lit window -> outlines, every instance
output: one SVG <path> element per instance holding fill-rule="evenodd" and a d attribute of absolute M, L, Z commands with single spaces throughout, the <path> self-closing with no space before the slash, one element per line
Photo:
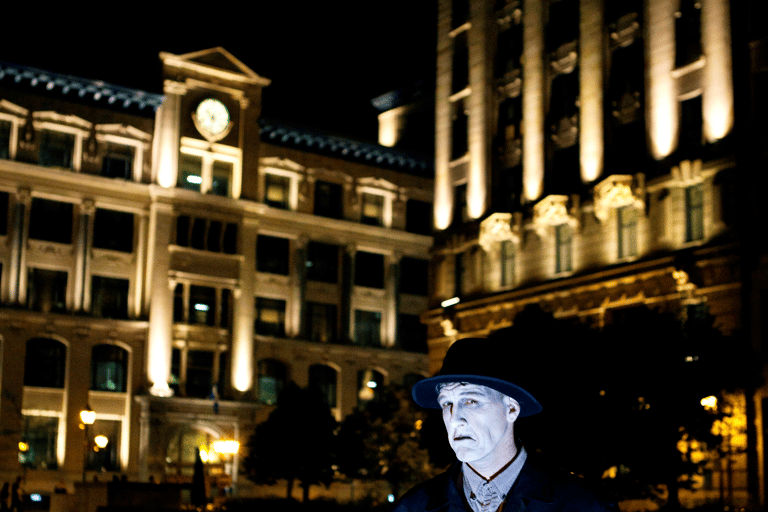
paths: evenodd
<path fill-rule="evenodd" d="M 361 404 L 374 400 L 380 397 L 384 386 L 384 375 L 373 369 L 367 369 L 358 372 L 357 380 L 358 382 L 358 403 Z"/>
<path fill-rule="evenodd" d="M 269 173 L 265 173 L 265 197 L 264 202 L 269 206 L 282 209 L 290 209 L 290 177 Z"/>
<path fill-rule="evenodd" d="M 556 273 L 572 271 L 572 234 L 570 226 L 566 224 L 555 226 L 556 252 Z"/>
<path fill-rule="evenodd" d="M 117 392 L 126 392 L 127 386 L 128 352 L 124 349 L 115 345 L 103 344 L 93 347 L 92 352 L 91 390 Z"/>
<path fill-rule="evenodd" d="M 505 240 L 500 243 L 501 284 L 502 287 L 514 285 L 515 279 L 515 263 L 516 257 L 514 243 L 510 240 Z"/>
<path fill-rule="evenodd" d="M 43 130 L 40 135 L 40 141 L 38 161 L 39 165 L 46 167 L 60 167 L 68 169 L 73 169 L 73 155 L 75 143 L 75 136 L 74 134 L 48 130 Z"/>
<path fill-rule="evenodd" d="M 89 429 L 89 441 L 91 444 L 91 448 L 88 453 L 86 468 L 95 471 L 120 471 L 119 452 L 122 426 L 122 422 L 118 420 L 97 419 Z M 106 440 L 106 444 L 103 448 L 96 446 L 94 440 L 99 436 L 103 436 Z"/>
<path fill-rule="evenodd" d="M 381 226 L 383 225 L 384 212 L 384 196 L 376 194 L 366 193 L 362 194 L 361 222 L 368 225 Z"/>
<path fill-rule="evenodd" d="M 230 184 L 233 173 L 233 163 L 215 160 L 213 163 L 212 172 L 212 180 L 210 189 L 210 193 L 215 195 L 227 197 L 230 195 Z"/>
<path fill-rule="evenodd" d="M 202 176 L 203 168 L 203 162 L 201 157 L 182 153 L 179 156 L 178 183 L 177 187 L 200 192 L 203 181 Z"/>
<path fill-rule="evenodd" d="M 686 242 L 700 240 L 704 238 L 704 212 L 703 189 L 700 184 L 689 187 L 685 189 L 686 225 Z"/>
<path fill-rule="evenodd" d="M 223 155 L 215 155 L 211 153 L 198 151 L 193 154 L 184 152 L 180 153 L 178 165 L 178 176 L 177 187 L 220 196 L 231 196 L 235 162 Z M 224 159 L 216 159 L 217 156 Z"/>
<path fill-rule="evenodd" d="M 57 453 L 57 445 L 59 420 L 57 417 L 35 416 L 31 416 L 23 415 L 23 429 L 21 439 L 29 447 L 27 451 L 19 456 L 24 466 L 37 469 L 58 469 Z"/>
<path fill-rule="evenodd" d="M 287 372 L 285 366 L 280 362 L 275 360 L 268 359 L 258 362 L 258 385 L 259 401 L 264 404 L 271 405 L 277 404 L 279 396 L 285 384 Z"/>
<path fill-rule="evenodd" d="M 620 259 L 637 255 L 637 209 L 632 206 L 625 206 L 617 209 L 618 227 L 618 256 Z"/>
<path fill-rule="evenodd" d="M 255 332 L 258 334 L 279 337 L 285 337 L 285 321 L 286 301 L 284 300 L 257 297 L 255 305 L 256 309 L 255 314 Z"/>
<path fill-rule="evenodd" d="M 355 310 L 355 338 L 353 341 L 356 345 L 372 347 L 381 347 L 381 312 L 371 311 Z"/>

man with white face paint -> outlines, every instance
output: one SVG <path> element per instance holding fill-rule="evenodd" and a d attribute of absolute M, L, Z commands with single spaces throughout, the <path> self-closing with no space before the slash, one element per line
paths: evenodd
<path fill-rule="evenodd" d="M 541 404 L 527 391 L 509 380 L 513 365 L 500 356 L 498 340 L 469 338 L 456 341 L 449 349 L 439 374 L 414 384 L 412 394 L 414 399 L 421 407 L 441 409 L 449 443 L 459 462 L 446 472 L 413 488 L 395 504 L 395 512 L 444 510 L 450 512 L 532 512 L 578 511 L 619 512 L 616 504 L 601 499 L 580 485 L 575 477 L 550 471 L 529 460 L 527 452 L 515 436 L 515 422 L 520 418 L 536 414 L 542 410 Z"/>

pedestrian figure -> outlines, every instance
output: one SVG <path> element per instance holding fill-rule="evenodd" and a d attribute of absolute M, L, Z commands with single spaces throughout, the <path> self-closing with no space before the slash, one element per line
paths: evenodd
<path fill-rule="evenodd" d="M 10 497 L 10 482 L 4 482 L 0 491 L 0 512 L 8 512 L 10 509 L 9 499 Z"/>
<path fill-rule="evenodd" d="M 11 487 L 11 512 L 23 512 L 24 507 L 23 498 L 22 477 L 18 476 Z"/>

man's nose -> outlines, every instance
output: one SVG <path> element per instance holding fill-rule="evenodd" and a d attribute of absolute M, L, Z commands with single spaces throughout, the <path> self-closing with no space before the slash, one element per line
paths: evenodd
<path fill-rule="evenodd" d="M 457 404 L 451 406 L 450 410 L 449 423 L 451 425 L 464 423 L 465 421 L 463 408 Z"/>

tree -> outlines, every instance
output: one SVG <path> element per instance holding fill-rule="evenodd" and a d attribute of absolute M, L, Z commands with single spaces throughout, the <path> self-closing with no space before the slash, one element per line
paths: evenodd
<path fill-rule="evenodd" d="M 339 434 L 339 469 L 350 478 L 373 479 L 383 479 L 387 481 L 394 495 L 399 496 L 401 492 L 435 475 L 426 450 L 420 446 L 420 436 L 426 414 L 412 402 L 408 389 L 387 387 L 381 390 L 380 396 L 361 407 L 347 417 L 342 424 Z"/>
<path fill-rule="evenodd" d="M 266 421 L 258 426 L 248 442 L 249 453 L 244 462 L 244 468 L 248 478 L 257 483 L 273 484 L 278 480 L 283 479 L 287 480 L 287 497 L 291 497 L 294 481 L 298 480 L 303 490 L 303 501 L 308 501 L 310 485 L 322 484 L 328 487 L 333 479 L 333 472 L 336 422 L 328 406 L 319 394 L 312 390 L 300 388 L 292 382 L 286 385 L 278 400 L 278 404 Z"/>

